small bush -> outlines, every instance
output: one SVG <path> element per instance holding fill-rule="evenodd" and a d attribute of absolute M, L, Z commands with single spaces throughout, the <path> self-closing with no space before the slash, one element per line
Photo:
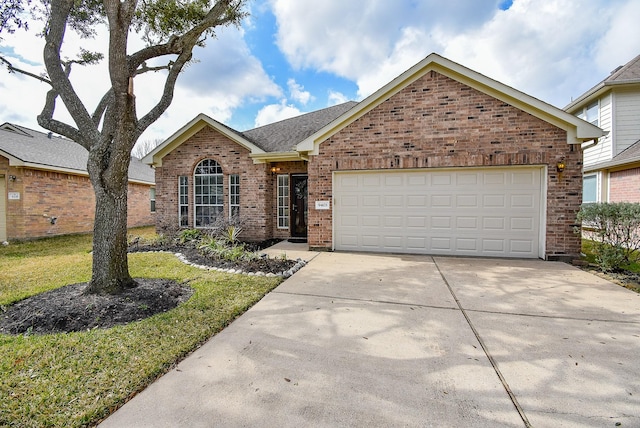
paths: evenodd
<path fill-rule="evenodd" d="M 640 209 L 640 203 L 625 203 L 602 203 L 586 204 L 582 206 L 577 218 L 578 222 L 581 222 L 585 237 L 593 239 L 596 261 L 604 271 L 611 271 L 620 270 L 623 265 L 639 261 L 640 257 Z"/>
<path fill-rule="evenodd" d="M 181 244 L 183 244 L 200 240 L 202 233 L 197 229 L 184 229 L 179 233 L 178 240 Z"/>

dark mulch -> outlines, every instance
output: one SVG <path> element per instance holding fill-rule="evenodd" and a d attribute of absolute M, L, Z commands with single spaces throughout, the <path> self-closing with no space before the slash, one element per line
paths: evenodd
<path fill-rule="evenodd" d="M 94 328 L 107 328 L 139 320 L 170 309 L 187 300 L 193 293 L 193 289 L 187 285 L 164 279 L 149 279 L 137 278 L 138 286 L 117 294 L 109 295 L 82 294 L 88 283 L 73 284 L 33 296 L 10 306 L 0 318 L 0 333 L 11 334 L 39 334 L 83 331 Z"/>
<path fill-rule="evenodd" d="M 32 334 L 65 333 L 96 328 L 107 328 L 143 319 L 158 313 L 167 311 L 187 300 L 194 292 L 188 285 L 169 280 L 137 278 L 138 286 L 116 295 L 84 295 L 83 290 L 87 287 L 86 283 L 70 285 L 25 299 L 7 308 L 5 312 L 0 314 L 0 333 L 9 334 Z M 202 265 L 227 269 L 240 269 L 246 272 L 282 273 L 294 266 L 297 261 L 278 259 L 260 258 L 255 260 L 230 262 L 205 256 L 197 249 L 189 245 L 155 246 L 134 246 L 129 251 L 167 251 L 183 254 L 190 262 Z M 280 240 L 271 240 L 258 243 L 247 243 L 247 248 L 254 251 L 269 247 Z"/>
<path fill-rule="evenodd" d="M 584 269 L 592 273 L 608 280 L 633 291 L 640 293 L 640 273 L 633 272 L 624 270 L 613 272 L 604 272 L 595 267 L 589 266 Z"/>

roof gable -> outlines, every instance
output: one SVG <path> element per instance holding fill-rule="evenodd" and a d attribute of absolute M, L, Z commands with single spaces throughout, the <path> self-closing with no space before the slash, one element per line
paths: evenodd
<path fill-rule="evenodd" d="M 199 114 L 167 139 L 142 158 L 142 162 L 155 166 L 162 166 L 162 159 L 198 132 L 207 126 L 212 128 L 228 138 L 251 152 L 251 154 L 260 154 L 265 153 L 265 151 L 240 133 L 204 114 Z"/>
<path fill-rule="evenodd" d="M 296 147 L 298 151 L 317 155 L 319 144 L 356 120 L 431 71 L 437 72 L 504 102 L 556 126 L 567 132 L 567 143 L 577 144 L 599 138 L 606 134 L 601 129 L 566 112 L 456 63 L 433 53 L 409 69 L 351 109 L 303 141 Z"/>
<path fill-rule="evenodd" d="M 356 102 L 351 101 L 345 103 L 315 111 L 242 132 L 237 131 L 215 120 L 204 114 L 199 115 L 180 129 L 143 158 L 143 162 L 156 166 L 162 166 L 162 159 L 206 126 L 211 127 L 236 143 L 250 151 L 250 157 L 257 163 L 273 161 L 301 160 L 300 156 L 295 150 L 295 145 L 325 125 L 355 106 Z"/>

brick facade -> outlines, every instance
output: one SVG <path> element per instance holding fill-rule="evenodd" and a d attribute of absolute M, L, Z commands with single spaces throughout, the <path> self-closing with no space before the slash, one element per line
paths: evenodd
<path fill-rule="evenodd" d="M 320 144 L 318 155 L 310 157 L 308 166 L 309 182 L 309 246 L 328 249 L 332 247 L 332 210 L 320 211 L 312 209 L 315 200 L 330 200 L 332 196 L 332 171 L 385 169 L 527 165 L 547 166 L 546 251 L 548 257 L 580 254 L 580 238 L 573 233 L 573 225 L 581 203 L 582 154 L 579 149 L 567 144 L 566 132 L 516 108 L 436 72 L 431 71 Z M 555 165 L 562 160 L 566 165 L 564 172 L 558 173 Z"/>
<path fill-rule="evenodd" d="M 10 167 L 7 159 L 0 156 L 0 173 L 4 174 L 7 194 L 0 196 L 7 199 L 9 192 L 19 193 L 20 199 L 6 200 L 6 228 L 8 240 L 20 240 L 51 236 L 92 232 L 95 208 L 95 199 L 92 186 L 88 177 L 50 171 Z M 130 183 L 128 195 L 128 227 L 153 225 L 155 221 L 154 215 L 150 210 L 150 185 Z M 16 176 L 15 180 L 8 179 L 9 176 Z"/>
<path fill-rule="evenodd" d="M 640 201 L 640 167 L 619 171 L 611 172 L 609 176 L 609 202 L 635 202 Z"/>
<path fill-rule="evenodd" d="M 156 226 L 159 232 L 175 231 L 179 227 L 178 214 L 178 186 L 179 176 L 188 176 L 189 220 L 189 227 L 194 227 L 194 196 L 193 179 L 195 167 L 204 159 L 212 159 L 219 163 L 223 171 L 224 195 L 224 215 L 228 217 L 229 211 L 229 174 L 236 174 L 240 175 L 240 217 L 245 223 L 242 239 L 261 241 L 272 237 L 275 227 L 273 198 L 275 175 L 271 174 L 268 164 L 254 164 L 249 155 L 249 151 L 211 128 L 205 127 L 179 146 L 164 158 L 162 166 L 156 168 L 157 197 L 156 202 L 158 216 Z"/>

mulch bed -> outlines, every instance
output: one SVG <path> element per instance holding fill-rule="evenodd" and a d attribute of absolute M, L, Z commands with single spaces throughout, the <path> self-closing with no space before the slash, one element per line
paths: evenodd
<path fill-rule="evenodd" d="M 4 313 L 0 313 L 0 333 L 9 334 L 42 334 L 84 331 L 95 328 L 107 328 L 132 322 L 169 310 L 190 298 L 194 291 L 186 284 L 181 284 L 171 280 L 159 279 L 135 278 L 138 286 L 114 295 L 82 294 L 88 283 L 73 284 L 33 296 L 3 309 Z M 159 247 L 137 246 L 130 248 L 130 252 L 149 251 L 166 251 L 183 254 L 190 262 L 200 265 L 228 269 L 240 269 L 245 272 L 282 273 L 295 265 L 297 261 L 289 260 L 263 258 L 247 261 L 228 262 L 205 256 L 196 249 L 188 246 Z M 272 240 L 250 245 L 252 250 L 257 251 L 272 245 L 279 240 Z"/>
<path fill-rule="evenodd" d="M 185 301 L 193 294 L 194 290 L 186 284 L 180 284 L 175 281 L 163 279 L 146 279 L 140 278 L 136 280 L 138 286 L 114 295 L 82 294 L 88 283 L 73 284 L 27 298 L 9 307 L 0 319 L 0 333 L 9 334 L 42 334 L 84 331 L 95 328 L 107 328 L 136 321 L 173 308 Z"/>

